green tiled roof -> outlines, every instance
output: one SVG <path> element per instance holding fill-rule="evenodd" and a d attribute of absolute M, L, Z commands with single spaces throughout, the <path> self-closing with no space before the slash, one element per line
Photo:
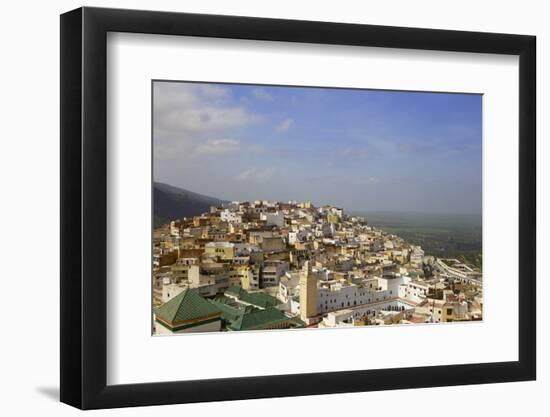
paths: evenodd
<path fill-rule="evenodd" d="M 172 299 L 160 306 L 156 310 L 156 316 L 167 323 L 171 324 L 179 322 L 198 319 L 211 316 L 217 313 L 221 313 L 221 310 L 194 291 L 186 288 L 184 291 Z"/>
<path fill-rule="evenodd" d="M 219 295 L 212 299 L 207 300 L 215 306 L 222 311 L 222 319 L 227 322 L 230 323 L 238 319 L 242 314 L 247 314 L 259 310 L 257 307 L 250 305 L 246 305 L 240 304 L 232 298 L 227 297 L 223 295 Z"/>
<path fill-rule="evenodd" d="M 246 291 L 241 288 L 243 287 L 237 286 L 231 286 L 226 290 L 224 294 L 234 296 L 238 298 L 240 298 L 243 292 L 246 293 Z"/>
<path fill-rule="evenodd" d="M 264 308 L 273 307 L 279 305 L 280 301 L 276 298 L 265 293 L 260 292 L 254 293 L 249 293 L 245 292 L 244 296 L 241 296 L 241 300 L 247 303 L 255 305 Z"/>
<path fill-rule="evenodd" d="M 228 304 L 234 304 L 235 302 L 235 300 L 222 294 L 218 294 L 212 299 L 209 300 L 211 301 L 215 301 L 219 303 Z"/>
<path fill-rule="evenodd" d="M 228 327 L 232 330 L 255 330 L 264 329 L 282 322 L 290 322 L 294 323 L 294 327 L 301 327 L 302 321 L 295 319 L 286 317 L 284 313 L 275 308 L 269 308 L 264 310 L 258 310 L 248 313 L 243 313 L 232 323 Z"/>
<path fill-rule="evenodd" d="M 262 292 L 256 292 L 250 293 L 238 286 L 232 286 L 225 291 L 225 294 L 232 296 L 237 298 L 245 303 L 251 304 L 262 308 L 275 307 L 281 303 L 278 299 L 266 293 Z"/>
<path fill-rule="evenodd" d="M 242 313 L 243 309 L 239 307 L 217 299 L 209 300 L 212 304 L 222 312 L 222 319 L 227 322 L 231 322 L 239 318 Z"/>

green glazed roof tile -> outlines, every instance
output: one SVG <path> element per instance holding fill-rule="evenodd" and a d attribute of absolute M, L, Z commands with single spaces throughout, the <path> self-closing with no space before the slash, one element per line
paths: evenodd
<path fill-rule="evenodd" d="M 196 292 L 190 289 L 185 289 L 183 292 L 157 308 L 156 312 L 156 316 L 168 323 L 172 323 L 197 319 L 204 317 L 210 316 L 217 313 L 221 313 L 221 310 L 211 303 L 202 297 Z"/>
<path fill-rule="evenodd" d="M 228 327 L 233 330 L 248 330 L 261 329 L 274 324 L 284 321 L 289 321 L 289 318 L 284 315 L 284 313 L 277 309 L 273 308 L 269 308 L 265 310 L 259 310 L 249 313 L 245 313 L 240 315 L 237 320 Z"/>

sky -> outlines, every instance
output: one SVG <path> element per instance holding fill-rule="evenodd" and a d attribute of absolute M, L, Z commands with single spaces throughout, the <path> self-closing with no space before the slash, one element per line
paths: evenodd
<path fill-rule="evenodd" d="M 482 95 L 325 88 L 153 81 L 153 180 L 222 199 L 246 201 L 262 199 L 282 201 L 311 201 L 317 204 L 333 204 L 354 212 L 397 211 L 433 213 L 480 214 L 482 202 Z"/>

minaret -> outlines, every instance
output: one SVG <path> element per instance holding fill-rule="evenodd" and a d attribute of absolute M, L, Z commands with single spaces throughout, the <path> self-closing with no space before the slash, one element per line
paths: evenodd
<path fill-rule="evenodd" d="M 308 260 L 304 264 L 300 278 L 300 314 L 302 321 L 309 322 L 311 318 L 317 316 L 317 305 L 318 301 L 317 288 L 317 277 L 313 273 Z"/>

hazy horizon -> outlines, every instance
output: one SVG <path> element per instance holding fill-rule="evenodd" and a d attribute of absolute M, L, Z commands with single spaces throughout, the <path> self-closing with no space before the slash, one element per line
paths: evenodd
<path fill-rule="evenodd" d="M 218 196 L 206 194 L 200 191 L 194 190 L 187 187 L 182 187 L 164 182 L 160 181 L 154 181 L 155 183 L 162 184 L 184 190 L 195 194 L 199 194 L 205 197 L 216 198 L 220 200 L 231 202 L 231 201 L 248 202 L 263 200 L 266 201 L 271 201 L 285 203 L 291 201 L 301 202 L 310 201 L 316 208 L 325 205 L 334 205 L 338 207 L 343 208 L 346 213 L 359 216 L 368 214 L 373 215 L 383 214 L 386 215 L 399 214 L 418 215 L 427 216 L 432 215 L 437 216 L 439 215 L 444 216 L 448 215 L 465 216 L 479 216 L 483 213 L 479 212 L 424 212 L 408 210 L 374 210 L 352 209 L 342 206 L 338 206 L 330 202 L 317 202 L 305 199 L 306 200 L 279 200 L 271 198 L 254 198 L 246 200 L 239 200 L 231 198 L 219 198 Z"/>
<path fill-rule="evenodd" d="M 153 122 L 154 181 L 225 200 L 241 200 L 312 201 L 315 205 L 334 204 L 352 212 L 482 215 L 481 138 L 481 95 L 290 87 L 154 81 Z"/>

